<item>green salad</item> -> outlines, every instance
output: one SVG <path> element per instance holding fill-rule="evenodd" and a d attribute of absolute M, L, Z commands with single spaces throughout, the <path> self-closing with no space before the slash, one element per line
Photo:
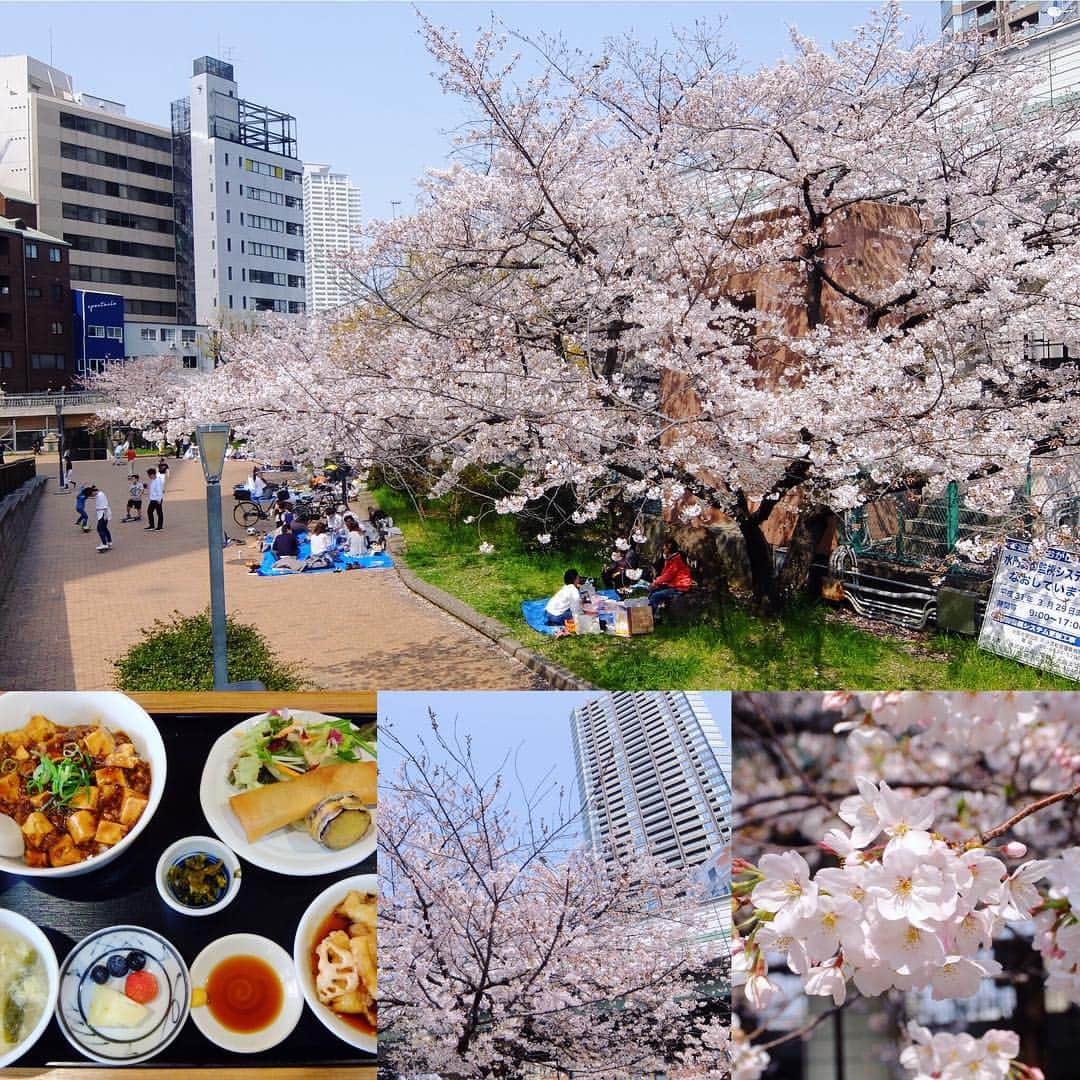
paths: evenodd
<path fill-rule="evenodd" d="M 363 736 L 360 730 L 348 720 L 333 717 L 317 722 L 308 722 L 296 717 L 285 708 L 259 717 L 243 736 L 237 757 L 230 772 L 229 781 L 235 787 L 248 790 L 273 782 L 291 779 L 324 765 L 362 760 L 363 753 L 376 757 L 376 744 Z"/>

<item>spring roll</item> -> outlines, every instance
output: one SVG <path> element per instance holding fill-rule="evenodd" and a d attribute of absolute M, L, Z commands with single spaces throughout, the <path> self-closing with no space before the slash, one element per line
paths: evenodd
<path fill-rule="evenodd" d="M 344 792 L 353 792 L 362 802 L 373 805 L 377 799 L 377 774 L 375 761 L 365 761 L 323 766 L 292 780 L 274 783 L 232 796 L 228 802 L 244 829 L 249 842 L 253 842 L 277 829 L 304 818 L 310 809 L 328 796 Z"/>

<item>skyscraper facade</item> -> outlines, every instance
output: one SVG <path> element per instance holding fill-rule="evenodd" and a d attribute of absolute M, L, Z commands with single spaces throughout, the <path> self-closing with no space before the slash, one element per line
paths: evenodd
<path fill-rule="evenodd" d="M 573 711 L 571 724 L 579 787 L 585 804 L 584 819 L 588 842 L 611 859 L 642 851 L 688 870 L 702 866 L 730 842 L 730 748 L 700 694 L 677 692 L 620 693 L 602 696 Z"/>
<path fill-rule="evenodd" d="M 177 292 L 180 321 L 215 326 L 261 323 L 268 314 L 302 315 L 306 308 L 302 164 L 298 161 L 295 117 L 240 98 L 232 65 L 206 55 L 194 61 L 190 96 L 172 104 L 173 165 L 177 180 Z"/>
<path fill-rule="evenodd" d="M 175 250 L 174 241 L 172 151 L 170 129 L 128 117 L 124 105 L 76 91 L 72 75 L 25 55 L 0 56 L 0 191 L 37 204 L 37 228 L 69 244 L 71 280 L 78 287 L 121 294 L 124 298 L 125 316 L 129 321 L 175 322 L 176 312 Z"/>
<path fill-rule="evenodd" d="M 332 172 L 329 165 L 305 163 L 303 185 L 307 295 L 308 311 L 320 312 L 339 308 L 355 299 L 348 275 L 339 268 L 336 257 L 356 249 L 358 242 L 357 231 L 362 223 L 360 191 L 345 173 Z"/>

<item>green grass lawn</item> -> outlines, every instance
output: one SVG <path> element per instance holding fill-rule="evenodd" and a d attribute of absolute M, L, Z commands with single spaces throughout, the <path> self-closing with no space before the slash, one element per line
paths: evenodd
<path fill-rule="evenodd" d="M 914 643 L 891 636 L 888 623 L 872 634 L 831 616 L 824 605 L 807 601 L 790 608 L 780 619 L 765 621 L 732 601 L 694 626 L 659 626 L 653 634 L 627 639 L 604 636 L 549 638 L 530 629 L 520 614 L 520 601 L 553 594 L 569 565 L 599 579 L 600 557 L 594 544 L 555 552 L 523 544 L 510 517 L 485 519 L 481 535 L 497 548 L 492 555 L 479 555 L 477 526 L 458 523 L 437 506 L 422 518 L 398 492 L 380 488 L 372 494 L 406 534 L 408 564 L 420 577 L 469 603 L 475 609 L 504 623 L 520 641 L 598 686 L 610 689 L 672 688 L 800 690 L 821 689 L 955 689 L 960 690 L 1077 689 L 1075 683 L 979 650 L 972 639 L 933 633 Z"/>

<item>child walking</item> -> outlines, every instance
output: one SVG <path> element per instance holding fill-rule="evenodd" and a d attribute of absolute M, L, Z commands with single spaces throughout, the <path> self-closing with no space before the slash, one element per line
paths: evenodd
<path fill-rule="evenodd" d="M 109 524 L 111 520 L 111 512 L 107 496 L 104 491 L 94 487 L 93 492 L 95 496 L 95 508 L 97 520 L 97 531 L 101 542 L 97 548 L 97 552 L 104 552 L 112 548 L 112 539 Z"/>
<path fill-rule="evenodd" d="M 121 522 L 137 521 L 142 519 L 142 500 L 146 485 L 140 479 L 138 473 L 134 473 L 129 476 L 129 496 L 126 507 L 125 515 Z"/>
<path fill-rule="evenodd" d="M 78 490 L 75 502 L 75 506 L 77 514 L 76 525 L 81 527 L 84 532 L 89 532 L 88 515 L 86 508 L 86 504 L 88 496 L 91 492 L 91 486 L 83 485 Z"/>

